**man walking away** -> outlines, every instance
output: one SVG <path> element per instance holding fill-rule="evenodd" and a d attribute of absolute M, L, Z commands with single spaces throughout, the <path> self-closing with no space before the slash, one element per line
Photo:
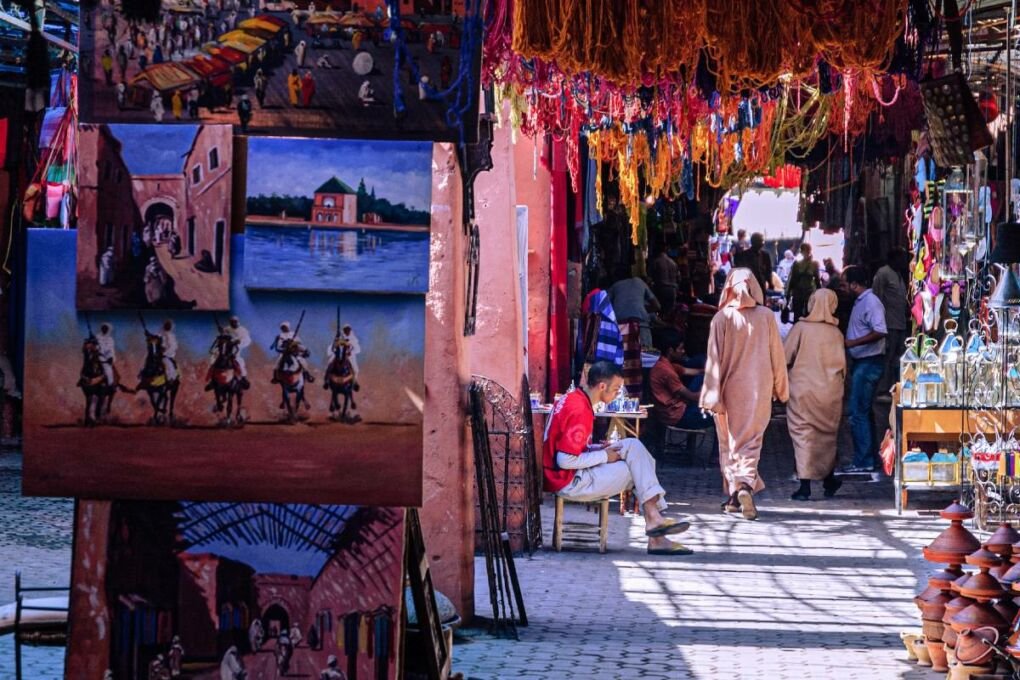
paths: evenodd
<path fill-rule="evenodd" d="M 886 264 L 877 271 L 872 284 L 872 290 L 884 306 L 887 331 L 884 372 L 878 388 L 880 399 L 899 381 L 899 360 L 904 350 L 907 330 L 907 285 L 910 258 L 908 253 L 899 247 L 889 252 Z"/>
<path fill-rule="evenodd" d="M 885 310 L 880 300 L 868 286 L 869 278 L 861 266 L 851 266 L 844 270 L 843 277 L 855 301 L 851 313 L 845 343 L 853 363 L 850 374 L 851 386 L 849 402 L 849 416 L 854 452 L 853 463 L 842 470 L 844 474 L 873 473 L 875 469 L 875 457 L 872 408 L 878 384 L 883 372 L 885 361 L 885 345 L 888 332 L 885 319 Z"/>

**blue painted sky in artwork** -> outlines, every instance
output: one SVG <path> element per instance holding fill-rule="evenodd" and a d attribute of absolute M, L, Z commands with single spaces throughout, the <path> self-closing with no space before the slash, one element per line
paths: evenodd
<path fill-rule="evenodd" d="M 363 177 L 368 189 L 375 187 L 376 195 L 395 204 L 402 203 L 413 209 L 429 210 L 431 203 L 431 170 L 432 144 L 425 142 L 365 141 L 345 140 L 250 137 L 248 141 L 248 163 L 247 196 L 276 194 L 311 197 L 315 189 L 334 175 L 355 189 Z"/>
<path fill-rule="evenodd" d="M 142 175 L 176 173 L 182 172 L 183 168 L 184 156 L 189 150 L 198 130 L 198 125 L 154 125 L 109 125 L 111 132 L 122 144 L 122 157 L 132 175 Z"/>

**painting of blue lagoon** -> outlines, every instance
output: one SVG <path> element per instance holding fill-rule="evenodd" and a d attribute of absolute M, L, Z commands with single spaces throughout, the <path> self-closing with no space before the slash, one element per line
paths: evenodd
<path fill-rule="evenodd" d="M 245 287 L 256 289 L 421 294 L 428 291 L 431 193 L 431 143 L 275 138 L 250 138 L 248 156 Z"/>

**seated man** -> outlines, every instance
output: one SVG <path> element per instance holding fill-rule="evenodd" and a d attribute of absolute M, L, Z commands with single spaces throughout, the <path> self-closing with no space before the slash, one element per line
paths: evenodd
<path fill-rule="evenodd" d="M 694 553 L 689 548 L 666 539 L 667 535 L 681 533 L 689 528 L 689 523 L 665 518 L 661 513 L 668 507 L 663 499 L 665 492 L 655 475 L 655 460 L 639 440 L 628 438 L 610 446 L 590 444 L 594 422 L 594 405 L 600 402 L 607 405 L 614 399 L 623 383 L 622 369 L 611 361 L 597 361 L 590 366 L 587 376 L 587 386 L 571 391 L 557 402 L 546 428 L 543 445 L 544 489 L 573 501 L 583 502 L 598 500 L 633 487 L 643 510 L 648 540 L 648 553 L 655 555 L 685 555 Z"/>
<path fill-rule="evenodd" d="M 698 405 L 701 387 L 704 380 L 705 358 L 687 357 L 684 352 L 684 343 L 679 333 L 674 330 L 660 331 L 658 344 L 661 352 L 660 358 L 652 368 L 649 377 L 655 416 L 659 422 L 667 426 L 685 429 L 706 429 L 715 426 L 711 417 L 703 413 Z"/>

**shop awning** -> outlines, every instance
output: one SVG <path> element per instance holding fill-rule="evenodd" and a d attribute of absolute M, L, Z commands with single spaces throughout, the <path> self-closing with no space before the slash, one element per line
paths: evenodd
<path fill-rule="evenodd" d="M 151 65 L 131 80 L 131 85 L 147 84 L 161 93 L 194 86 L 200 80 L 200 76 L 182 64 L 174 62 L 163 62 L 163 63 Z"/>
<path fill-rule="evenodd" d="M 274 17 L 254 17 L 243 21 L 238 24 L 239 28 L 244 30 L 251 29 L 256 29 L 266 31 L 274 34 L 279 32 L 283 28 L 282 24 L 268 20 Z"/>
<path fill-rule="evenodd" d="M 340 17 L 332 15 L 320 14 L 312 17 L 305 22 L 305 26 L 342 26 Z"/>
<path fill-rule="evenodd" d="M 218 39 L 219 43 L 226 46 L 248 55 L 256 52 L 265 45 L 266 40 L 249 34 L 241 30 L 234 30 L 225 34 Z"/>
<path fill-rule="evenodd" d="M 346 15 L 339 19 L 339 25 L 348 28 L 375 28 L 377 25 L 375 21 L 362 14 L 355 14 L 351 13 Z"/>
<path fill-rule="evenodd" d="M 208 54 L 219 57 L 232 65 L 236 65 L 246 63 L 247 59 L 246 54 L 233 48 L 216 43 L 211 43 L 206 45 L 202 49 Z"/>
<path fill-rule="evenodd" d="M 220 57 L 203 55 L 199 54 L 184 63 L 187 67 L 207 80 L 216 87 L 220 87 L 230 82 L 232 70 L 232 65 L 228 62 Z"/>
<path fill-rule="evenodd" d="M 748 189 L 741 195 L 734 193 L 730 197 L 740 200 L 732 221 L 733 233 L 743 229 L 749 234 L 757 232 L 763 234 L 767 241 L 799 239 L 803 236 L 802 226 L 798 219 L 800 192 L 796 190 L 779 190 L 767 189 Z"/>

